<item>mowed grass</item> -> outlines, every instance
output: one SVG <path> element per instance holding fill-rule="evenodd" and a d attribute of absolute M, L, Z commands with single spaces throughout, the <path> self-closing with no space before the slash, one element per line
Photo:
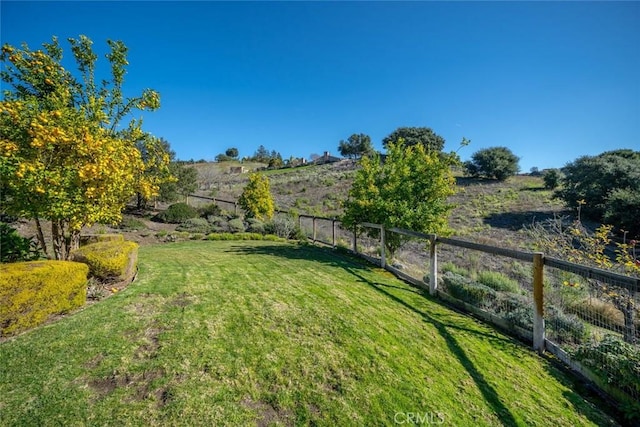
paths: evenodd
<path fill-rule="evenodd" d="M 141 247 L 139 279 L 123 292 L 75 314 L 0 344 L 0 425 L 368 425 L 390 425 L 411 417 L 454 425 L 524 425 L 565 426 L 614 424 L 609 417 L 572 390 L 572 382 L 562 372 L 521 344 L 468 317 L 449 310 L 384 271 L 327 249 L 274 242 L 186 242 Z"/>

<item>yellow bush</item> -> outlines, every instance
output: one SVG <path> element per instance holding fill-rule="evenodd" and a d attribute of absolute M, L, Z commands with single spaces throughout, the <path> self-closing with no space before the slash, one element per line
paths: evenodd
<path fill-rule="evenodd" d="M 109 241 L 118 241 L 123 242 L 125 237 L 121 234 L 87 234 L 89 235 L 84 235 L 80 237 L 80 246 L 84 246 L 95 243 Z"/>
<path fill-rule="evenodd" d="M 71 258 L 75 261 L 84 263 L 89 266 L 89 271 L 91 276 L 104 280 L 126 280 L 132 276 L 137 264 L 138 244 L 130 241 L 124 241 L 111 240 L 91 244 L 84 246 L 73 252 Z"/>
<path fill-rule="evenodd" d="M 47 320 L 50 315 L 63 313 L 83 305 L 86 300 L 87 280 L 88 268 L 85 264 L 67 261 L 34 261 L 0 265 L 0 336 L 10 335 L 38 325 Z"/>

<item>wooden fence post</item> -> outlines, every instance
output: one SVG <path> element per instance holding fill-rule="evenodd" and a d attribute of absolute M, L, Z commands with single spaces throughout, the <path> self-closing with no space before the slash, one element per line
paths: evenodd
<path fill-rule="evenodd" d="M 438 273 L 437 262 L 437 250 L 436 243 L 437 239 L 435 234 L 430 242 L 430 274 L 429 289 L 430 295 L 435 296 L 437 293 Z"/>
<path fill-rule="evenodd" d="M 385 238 L 385 230 L 383 225 L 381 225 L 380 232 L 380 248 L 381 260 L 380 262 L 381 268 L 385 268 L 386 264 L 386 259 Z"/>
<path fill-rule="evenodd" d="M 314 215 L 312 221 L 313 227 L 313 237 L 312 239 L 315 244 L 316 241 L 316 219 L 317 219 Z"/>
<path fill-rule="evenodd" d="M 534 309 L 533 342 L 533 348 L 541 354 L 544 352 L 545 346 L 545 329 L 543 299 L 543 289 L 544 273 L 543 253 L 535 252 L 533 258 L 533 287 Z"/>
<path fill-rule="evenodd" d="M 334 218 L 332 221 L 332 245 L 335 250 L 336 247 L 336 221 Z"/>

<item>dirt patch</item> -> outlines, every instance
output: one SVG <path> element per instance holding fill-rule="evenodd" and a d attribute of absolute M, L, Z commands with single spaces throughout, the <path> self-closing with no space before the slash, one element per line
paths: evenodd
<path fill-rule="evenodd" d="M 165 406 L 170 403 L 173 399 L 173 394 L 169 388 L 164 388 L 157 390 L 155 393 L 155 399 L 157 403 L 158 408 L 161 408 Z"/>
<path fill-rule="evenodd" d="M 288 426 L 294 426 L 294 417 L 291 411 L 282 409 L 281 408 L 277 409 L 272 405 L 265 402 L 257 402 L 249 399 L 245 399 L 240 403 L 244 406 L 252 410 L 256 413 L 258 418 L 255 424 L 259 427 L 264 427 L 275 424 L 282 424 Z"/>
<path fill-rule="evenodd" d="M 102 398 L 112 393 L 118 388 L 131 388 L 133 392 L 131 396 L 126 400 L 131 401 L 139 401 L 151 398 L 162 401 L 161 396 L 161 392 L 165 389 L 155 390 L 152 386 L 153 382 L 165 376 L 165 371 L 160 368 L 146 371 L 141 374 L 132 375 L 127 373 L 123 375 L 113 374 L 105 378 L 92 379 L 87 383 L 91 390 L 96 394 L 98 398 Z"/>
<path fill-rule="evenodd" d="M 112 393 L 116 388 L 123 387 L 127 386 L 132 383 L 133 379 L 129 374 L 126 374 L 121 376 L 113 374 L 106 378 L 102 378 L 94 379 L 90 380 L 88 384 L 91 389 L 101 398 Z"/>

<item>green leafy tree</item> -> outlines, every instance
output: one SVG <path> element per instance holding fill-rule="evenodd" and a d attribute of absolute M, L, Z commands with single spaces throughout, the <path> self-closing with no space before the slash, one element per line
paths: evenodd
<path fill-rule="evenodd" d="M 519 157 L 515 156 L 507 147 L 492 147 L 478 151 L 472 155 L 472 160 L 465 162 L 466 172 L 470 175 L 476 177 L 484 177 L 503 181 L 519 172 Z"/>
<path fill-rule="evenodd" d="M 234 158 L 228 156 L 225 154 L 221 153 L 217 155 L 216 156 L 214 160 L 217 162 L 226 162 L 234 160 Z"/>
<path fill-rule="evenodd" d="M 229 148 L 225 151 L 225 155 L 230 158 L 235 159 L 237 159 L 239 155 L 239 152 L 237 148 L 231 147 L 233 148 Z"/>
<path fill-rule="evenodd" d="M 268 150 L 262 145 L 260 145 L 254 154 L 252 160 L 257 162 L 268 163 L 268 162 L 271 157 L 271 156 Z"/>
<path fill-rule="evenodd" d="M 429 152 L 420 144 L 408 147 L 401 142 L 389 144 L 386 158 L 383 163 L 378 154 L 362 158 L 348 197 L 344 204 L 345 211 L 342 219 L 345 225 L 352 228 L 363 222 L 382 224 L 387 228 L 396 227 L 427 233 L 448 233 L 448 215 L 453 206 L 446 201 L 455 191 L 455 182 L 450 169 L 450 161 L 436 152 Z M 385 241 L 387 249 L 392 256 L 402 243 L 404 238 L 395 233 L 387 233 Z M 369 232 L 372 236 L 376 236 L 377 230 Z"/>
<path fill-rule="evenodd" d="M 341 140 L 338 147 L 339 151 L 342 156 L 354 159 L 357 159 L 363 156 L 372 154 L 374 150 L 372 145 L 370 136 L 362 133 L 358 134 L 353 134 L 345 141 Z"/>
<path fill-rule="evenodd" d="M 160 186 L 158 198 L 159 201 L 168 202 L 173 202 L 185 197 L 197 190 L 198 186 L 197 182 L 198 176 L 197 170 L 194 168 L 186 165 L 182 162 L 174 161 L 169 164 L 169 169 L 172 175 L 175 179 Z"/>
<path fill-rule="evenodd" d="M 551 190 L 556 189 L 559 185 L 562 177 L 560 173 L 557 169 L 550 169 L 545 171 L 543 175 L 543 179 L 545 188 Z"/>
<path fill-rule="evenodd" d="M 136 146 L 141 155 L 141 158 L 145 166 L 144 169 L 138 171 L 139 179 L 143 179 L 151 180 L 157 183 L 158 189 L 158 195 L 162 190 L 163 186 L 172 184 L 176 182 L 177 178 L 173 173 L 170 163 L 175 160 L 175 153 L 171 148 L 169 142 L 162 138 L 157 138 L 147 134 L 136 142 Z M 138 191 L 136 196 L 138 209 L 143 209 L 147 206 L 148 198 L 146 194 Z"/>
<path fill-rule="evenodd" d="M 268 168 L 272 169 L 276 169 L 281 168 L 284 166 L 284 162 L 280 153 L 276 153 L 276 155 L 275 156 L 270 158 L 268 164 Z"/>
<path fill-rule="evenodd" d="M 272 218 L 274 213 L 274 202 L 270 190 L 270 185 L 268 177 L 257 173 L 254 173 L 249 176 L 249 182 L 243 191 L 238 201 L 240 205 L 243 209 L 247 218 L 255 218 L 261 220 L 267 220 Z"/>
<path fill-rule="evenodd" d="M 406 147 L 417 145 L 422 145 L 427 152 L 433 151 L 440 152 L 444 149 L 445 142 L 444 138 L 434 132 L 431 128 L 425 127 L 400 127 L 383 139 L 383 147 L 388 148 L 391 143 L 398 143 L 401 139 Z"/>
<path fill-rule="evenodd" d="M 68 40 L 79 72 L 77 77 L 61 66 L 63 51 L 55 37 L 51 43 L 43 43 L 43 50 L 32 50 L 25 44 L 20 48 L 4 44 L 0 57 L 4 65 L 0 76 L 6 87 L 0 107 L 0 187 L 5 193 L 3 202 L 8 213 L 34 220 L 37 227 L 37 237 L 44 252 L 48 254 L 40 219 L 51 220 L 54 258 L 68 259 L 72 250 L 78 247 L 81 228 L 94 223 L 117 223 L 121 218 L 121 211 L 127 201 L 139 191 L 147 198 L 157 193 L 162 174 L 145 174 L 147 167 L 136 144 L 146 137 L 139 120 L 133 119 L 123 126 L 122 122 L 137 110 L 156 110 L 159 106 L 159 96 L 154 90 L 145 90 L 137 97 L 125 98 L 122 89 L 127 62 L 127 48 L 122 42 L 107 40 L 111 51 L 106 55 L 111 67 L 111 77 L 98 83 L 95 78 L 97 56 L 92 49 L 92 42 L 86 36 Z M 168 158 L 163 156 L 157 167 L 167 167 Z"/>
<path fill-rule="evenodd" d="M 562 181 L 563 188 L 555 194 L 570 207 L 580 207 L 582 214 L 594 220 L 609 223 L 629 232 L 634 236 L 640 236 L 640 222 L 637 217 L 640 210 L 640 151 L 624 150 L 616 150 L 602 153 L 596 156 L 583 156 L 565 166 L 562 170 L 564 177 Z"/>

